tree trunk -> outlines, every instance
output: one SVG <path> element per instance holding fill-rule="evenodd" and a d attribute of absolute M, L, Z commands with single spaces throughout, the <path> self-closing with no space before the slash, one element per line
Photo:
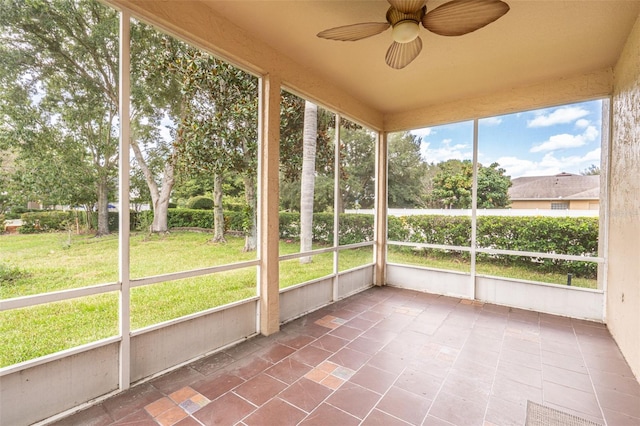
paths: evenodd
<path fill-rule="evenodd" d="M 246 232 L 245 239 L 245 245 L 243 249 L 244 252 L 255 251 L 257 244 L 257 225 L 256 202 L 257 204 L 256 195 L 256 185 L 254 176 L 245 174 L 244 178 L 245 196 L 249 211 L 248 213 L 250 216 L 249 221 L 250 219 L 249 229 L 244 231 Z"/>
<path fill-rule="evenodd" d="M 214 173 L 214 206 L 213 210 L 214 218 L 214 236 L 212 241 L 218 243 L 226 243 L 224 235 L 224 219 L 222 203 L 223 194 L 222 181 L 222 177 L 220 173 Z"/>
<path fill-rule="evenodd" d="M 313 210 L 315 183 L 315 164 L 316 150 L 317 128 L 317 106 L 306 100 L 305 104 L 303 138 L 303 157 L 301 179 L 300 225 L 300 252 L 311 251 L 312 245 Z M 311 263 L 311 257 L 301 257 L 299 263 Z"/>
<path fill-rule="evenodd" d="M 148 166 L 144 157 L 136 141 L 132 139 L 130 144 L 133 150 L 136 159 L 141 169 L 150 192 L 154 216 L 150 231 L 154 233 L 168 233 L 168 207 L 170 199 L 170 195 L 174 184 L 174 157 L 172 156 L 166 160 L 161 187 L 161 189 L 159 189 L 152 173 Z"/>
<path fill-rule="evenodd" d="M 97 205 L 98 213 L 98 227 L 96 236 L 103 236 L 109 234 L 108 219 L 108 189 L 107 176 L 101 175 L 98 180 L 98 186 L 97 190 L 98 194 L 98 201 Z"/>

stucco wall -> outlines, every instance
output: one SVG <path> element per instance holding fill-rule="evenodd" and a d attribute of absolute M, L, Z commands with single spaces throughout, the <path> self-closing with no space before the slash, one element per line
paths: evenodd
<path fill-rule="evenodd" d="M 541 200 L 537 201 L 533 200 L 526 200 L 524 201 L 512 201 L 510 207 L 513 209 L 551 209 L 551 205 L 552 201 L 548 200 Z M 569 210 L 597 210 L 599 205 L 599 200 L 569 200 Z M 559 200 L 556 202 L 563 202 L 563 200 Z"/>
<path fill-rule="evenodd" d="M 637 378 L 640 377 L 640 16 L 627 41 L 626 45 L 614 70 L 614 83 L 612 136 L 610 162 L 609 196 L 609 226 L 607 322 L 610 330 Z"/>

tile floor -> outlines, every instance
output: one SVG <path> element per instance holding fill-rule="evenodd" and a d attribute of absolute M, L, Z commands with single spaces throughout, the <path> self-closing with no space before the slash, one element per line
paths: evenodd
<path fill-rule="evenodd" d="M 527 399 L 605 425 L 640 425 L 640 387 L 606 328 L 600 324 L 388 287 L 370 289 L 287 324 L 276 335 L 257 337 L 148 382 L 56 423 L 58 425 L 318 425 L 524 425 Z"/>

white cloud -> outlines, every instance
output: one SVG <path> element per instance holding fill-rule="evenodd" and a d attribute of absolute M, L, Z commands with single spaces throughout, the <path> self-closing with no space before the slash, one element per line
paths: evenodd
<path fill-rule="evenodd" d="M 435 132 L 433 132 L 432 128 L 422 128 L 424 129 L 419 129 L 413 130 L 408 133 L 411 133 L 413 135 L 418 136 L 421 138 L 423 138 L 432 134 L 435 134 Z"/>
<path fill-rule="evenodd" d="M 577 135 L 565 134 L 553 135 L 546 141 L 538 145 L 533 146 L 530 150 L 530 152 L 534 152 L 553 151 L 559 149 L 573 148 L 583 146 L 589 142 L 594 141 L 598 135 L 598 130 L 593 126 L 588 126 L 582 134 Z"/>
<path fill-rule="evenodd" d="M 586 119 L 580 119 L 576 121 L 575 126 L 577 128 L 586 128 L 590 125 L 590 121 Z"/>
<path fill-rule="evenodd" d="M 496 126 L 502 123 L 502 118 L 498 117 L 490 117 L 479 120 L 479 124 L 483 125 L 492 126 Z"/>
<path fill-rule="evenodd" d="M 581 170 L 585 169 L 592 164 L 599 164 L 601 153 L 600 147 L 581 155 L 556 158 L 553 152 L 546 153 L 539 161 L 530 160 L 514 157 L 501 157 L 496 160 L 506 171 L 506 174 L 512 178 L 524 176 L 541 176 L 558 174 L 562 172 L 577 173 Z"/>
<path fill-rule="evenodd" d="M 558 124 L 565 124 L 570 123 L 589 114 L 589 111 L 579 107 L 575 107 L 561 107 L 548 114 L 539 114 L 533 119 L 527 121 L 527 127 L 546 127 Z"/>
<path fill-rule="evenodd" d="M 424 142 L 421 147 L 422 158 L 429 163 L 437 163 L 448 160 L 453 159 L 463 160 L 472 158 L 472 149 L 470 145 L 464 144 L 457 144 L 451 145 L 452 139 L 444 139 L 438 148 L 431 148 L 431 142 Z"/>

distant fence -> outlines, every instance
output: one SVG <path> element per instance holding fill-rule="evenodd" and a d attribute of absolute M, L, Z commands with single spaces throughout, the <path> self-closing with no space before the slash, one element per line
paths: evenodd
<path fill-rule="evenodd" d="M 564 210 L 530 209 L 476 209 L 477 216 L 538 216 L 561 217 L 599 217 L 599 210 Z M 387 210 L 390 216 L 434 215 L 457 216 L 471 216 L 471 209 L 402 209 L 392 208 Z M 373 209 L 346 209 L 344 213 L 351 214 L 374 214 Z"/>

